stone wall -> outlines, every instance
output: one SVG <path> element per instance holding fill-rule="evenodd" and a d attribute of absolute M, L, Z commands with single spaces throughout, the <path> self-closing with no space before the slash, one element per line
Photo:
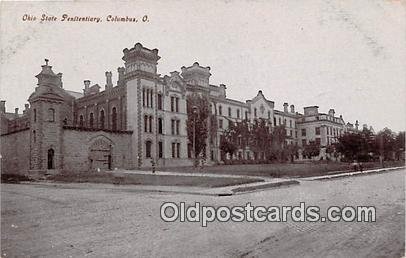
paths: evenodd
<path fill-rule="evenodd" d="M 112 146 L 111 147 L 112 165 L 112 169 L 117 168 L 123 168 L 128 169 L 133 167 L 131 143 L 131 133 L 120 132 L 94 131 L 71 129 L 64 128 L 63 133 L 63 138 L 62 151 L 64 155 L 63 160 L 63 170 L 67 172 L 83 172 L 91 170 L 90 158 L 89 158 L 91 146 L 97 141 L 102 141 Z"/>
<path fill-rule="evenodd" d="M 11 173 L 16 174 L 24 174 L 28 173 L 29 168 L 30 156 L 30 132 L 28 129 L 17 132 L 4 135 L 0 136 L 0 150 L 2 158 L 1 159 L 1 174 L 9 174 Z"/>

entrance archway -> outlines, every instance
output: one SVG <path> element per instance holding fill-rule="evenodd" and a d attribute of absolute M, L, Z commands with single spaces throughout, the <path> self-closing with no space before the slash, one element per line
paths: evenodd
<path fill-rule="evenodd" d="M 97 169 L 106 170 L 110 170 L 112 167 L 112 148 L 110 142 L 107 141 L 107 139 L 100 138 L 100 139 L 95 140 L 91 145 L 89 149 L 89 159 L 90 169 L 92 170 Z"/>

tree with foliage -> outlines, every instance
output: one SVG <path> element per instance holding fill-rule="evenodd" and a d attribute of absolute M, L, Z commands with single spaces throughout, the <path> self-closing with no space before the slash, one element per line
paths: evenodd
<path fill-rule="evenodd" d="M 284 125 L 280 125 L 274 127 L 271 134 L 271 147 L 270 154 L 272 158 L 276 158 L 279 162 L 285 161 L 286 159 L 286 151 L 284 151 L 286 140 L 286 130 Z"/>
<path fill-rule="evenodd" d="M 307 157 L 314 157 L 319 155 L 320 153 L 320 146 L 317 142 L 313 141 L 309 141 L 309 143 L 303 146 L 303 155 Z"/>
<path fill-rule="evenodd" d="M 266 121 L 262 119 L 255 119 L 253 125 L 252 124 L 251 134 L 251 138 L 249 146 L 252 151 L 258 155 L 263 154 L 264 158 L 266 157 L 270 150 L 271 146 L 270 147 L 271 139 L 271 129 L 269 125 L 267 125 Z"/>
<path fill-rule="evenodd" d="M 402 131 L 398 133 L 395 139 L 395 143 L 396 159 L 399 160 L 400 160 L 402 153 L 406 152 L 405 151 L 405 131 Z"/>
<path fill-rule="evenodd" d="M 206 145 L 206 141 L 208 137 L 208 122 L 210 118 L 211 114 L 209 107 L 209 100 L 207 96 L 201 95 L 195 93 L 191 95 L 187 96 L 187 110 L 188 118 L 186 122 L 188 139 L 190 143 L 193 143 L 195 139 L 195 150 L 194 157 L 199 157 L 200 154 L 205 154 Z"/>
<path fill-rule="evenodd" d="M 385 160 L 389 160 L 393 159 L 393 155 L 395 155 L 396 147 L 396 134 L 393 132 L 388 128 L 384 128 L 382 131 L 378 132 L 375 138 L 376 140 L 376 152 L 380 154 L 384 159 Z"/>
<path fill-rule="evenodd" d="M 338 142 L 336 146 L 336 150 L 343 155 L 347 161 L 357 160 L 362 161 L 368 161 L 372 158 L 371 154 L 372 154 L 376 151 L 375 142 L 375 137 L 371 131 L 367 129 L 362 130 L 364 131 L 352 133 L 348 132 L 344 134 L 338 138 Z"/>

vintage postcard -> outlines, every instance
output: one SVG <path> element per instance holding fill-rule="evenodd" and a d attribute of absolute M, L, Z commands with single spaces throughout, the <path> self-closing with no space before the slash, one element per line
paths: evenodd
<path fill-rule="evenodd" d="M 295 1 L 209 0 L 158 0 L 154 1 L 0 1 L 0 110 L 1 220 L 1 257 L 395 257 L 405 255 L 406 2 L 401 0 L 361 1 L 317 0 Z"/>

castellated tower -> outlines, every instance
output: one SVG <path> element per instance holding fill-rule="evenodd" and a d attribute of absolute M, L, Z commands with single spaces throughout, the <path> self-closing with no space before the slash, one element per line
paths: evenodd
<path fill-rule="evenodd" d="M 30 119 L 30 170 L 33 172 L 47 172 L 57 171 L 62 168 L 62 146 L 61 142 L 62 136 L 62 120 L 61 113 L 64 100 L 63 95 L 64 90 L 60 87 L 62 86 L 61 77 L 52 71 L 52 67 L 48 65 L 48 60 L 45 59 L 46 64 L 42 66 L 42 71 L 36 76 L 38 83 L 34 93 L 32 93 L 28 100 L 31 106 Z"/>
<path fill-rule="evenodd" d="M 136 166 L 149 165 L 150 161 L 144 160 L 146 150 L 144 141 L 151 143 L 151 148 L 147 151 L 152 153 L 151 158 L 155 158 L 156 150 L 156 108 L 156 98 L 158 78 L 157 71 L 157 63 L 160 58 L 158 55 L 158 49 L 151 50 L 138 43 L 132 48 L 123 50 L 125 66 L 124 80 L 125 80 L 127 92 L 127 122 L 128 130 L 133 130 L 132 141 L 134 159 Z M 143 128 L 149 128 L 146 130 Z"/>

